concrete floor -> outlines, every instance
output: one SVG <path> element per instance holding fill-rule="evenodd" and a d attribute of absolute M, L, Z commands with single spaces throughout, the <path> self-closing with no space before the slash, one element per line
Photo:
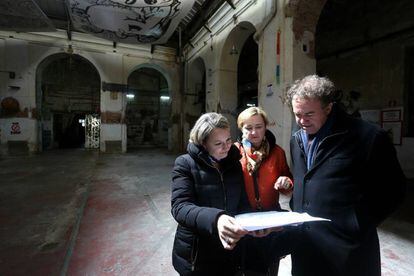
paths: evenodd
<path fill-rule="evenodd" d="M 175 157 L 161 150 L 146 149 L 135 153 L 121 154 L 100 154 L 94 151 L 76 150 L 66 150 L 52 151 L 33 156 L 0 157 L 0 275 L 140 275 L 177 275 L 171 264 L 171 248 L 176 225 L 170 214 L 170 173 Z M 383 275 L 414 275 L 414 217 L 411 213 L 414 196 L 414 181 L 411 181 L 408 197 L 400 210 L 391 218 L 384 223 L 380 229 Z M 290 260 L 288 256 L 282 262 L 279 275 L 285 276 L 290 275 Z"/>

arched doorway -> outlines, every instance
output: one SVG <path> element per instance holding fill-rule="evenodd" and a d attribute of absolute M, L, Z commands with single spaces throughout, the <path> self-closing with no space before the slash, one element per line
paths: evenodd
<path fill-rule="evenodd" d="M 127 135 L 127 149 L 131 150 L 144 147 L 168 147 L 170 112 L 171 114 L 171 104 L 170 92 L 167 80 L 160 71 L 152 68 L 142 67 L 132 72 L 128 78 L 128 87 L 126 111 Z"/>
<path fill-rule="evenodd" d="M 238 72 L 237 82 L 238 100 L 237 98 L 238 106 L 238 113 L 239 113 L 246 108 L 252 106 L 258 106 L 258 74 L 257 70 L 258 66 L 258 47 L 257 43 L 253 40 L 253 34 L 251 34 L 246 41 L 243 46 L 241 50 L 239 59 L 237 72 Z M 232 49 L 236 51 L 238 49 Z"/>
<path fill-rule="evenodd" d="M 188 77 L 189 85 L 188 83 L 189 89 L 188 88 L 189 93 L 186 94 L 186 103 L 190 106 L 187 106 L 188 113 L 192 115 L 198 116 L 206 112 L 206 69 L 204 61 L 200 58 L 198 58 L 190 64 L 189 69 Z"/>
<path fill-rule="evenodd" d="M 85 147 L 85 137 L 89 132 L 85 133 L 85 121 L 88 117 L 95 118 L 93 121 L 98 121 L 100 109 L 100 77 L 98 72 L 94 66 L 87 60 L 79 55 L 62 53 L 53 55 L 48 57 L 40 63 L 37 69 L 37 82 L 36 101 L 40 111 L 39 137 L 42 145 L 41 148 L 44 150 L 55 148 L 80 148 Z M 99 130 L 94 129 L 94 134 L 96 142 L 89 148 L 95 148 L 99 147 Z"/>
<path fill-rule="evenodd" d="M 224 114 L 230 120 L 232 137 L 237 138 L 238 132 L 236 125 L 236 120 L 240 110 L 245 108 L 244 103 L 252 100 L 257 101 L 257 76 L 258 50 L 257 46 L 253 39 L 253 35 L 257 29 L 249 22 L 241 22 L 233 28 L 226 39 L 221 52 L 219 84 L 218 106 L 217 111 Z M 247 70 L 254 75 L 249 75 L 246 79 L 242 79 L 246 75 L 238 70 Z M 254 68 L 246 68 L 251 65 Z M 253 56 L 245 57 L 249 54 Z M 242 61 L 242 58 L 248 58 Z"/>

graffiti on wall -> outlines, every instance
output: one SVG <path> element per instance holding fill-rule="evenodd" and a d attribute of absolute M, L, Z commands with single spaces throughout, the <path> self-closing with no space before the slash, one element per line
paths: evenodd
<path fill-rule="evenodd" d="M 21 132 L 21 128 L 19 122 L 12 122 L 10 132 L 11 136 L 12 135 L 20 134 Z"/>
<path fill-rule="evenodd" d="M 113 41 L 129 43 L 146 43 L 161 44 L 165 43 L 172 34 L 182 18 L 183 19 L 191 9 L 195 0 L 94 0 L 68 0 L 70 15 L 75 28 L 82 31 Z"/>

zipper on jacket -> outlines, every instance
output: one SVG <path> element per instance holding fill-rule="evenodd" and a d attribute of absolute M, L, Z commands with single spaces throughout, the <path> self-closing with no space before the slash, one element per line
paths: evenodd
<path fill-rule="evenodd" d="M 218 173 L 219 174 L 222 186 L 224 199 L 224 210 L 227 211 L 227 202 L 226 189 L 224 183 L 223 175 L 218 168 L 210 164 L 202 158 L 199 159 L 201 160 L 208 166 L 215 169 Z"/>
<path fill-rule="evenodd" d="M 198 237 L 195 237 L 193 241 L 191 256 L 191 271 L 195 271 L 195 269 L 198 253 Z"/>
<path fill-rule="evenodd" d="M 221 181 L 223 190 L 224 200 L 224 210 L 228 211 L 227 210 L 227 202 L 226 189 L 224 183 L 223 175 L 222 174 L 218 168 L 216 168 L 220 176 Z"/>

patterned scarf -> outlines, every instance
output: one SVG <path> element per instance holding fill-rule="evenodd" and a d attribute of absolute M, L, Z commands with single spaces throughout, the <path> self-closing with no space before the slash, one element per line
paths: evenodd
<path fill-rule="evenodd" d="M 242 142 L 247 162 L 247 169 L 250 175 L 251 175 L 256 171 L 257 171 L 260 166 L 261 162 L 268 156 L 269 152 L 269 144 L 265 137 L 261 144 L 259 149 L 254 149 L 254 148 L 251 143 L 251 142 L 244 138 L 243 138 Z"/>

